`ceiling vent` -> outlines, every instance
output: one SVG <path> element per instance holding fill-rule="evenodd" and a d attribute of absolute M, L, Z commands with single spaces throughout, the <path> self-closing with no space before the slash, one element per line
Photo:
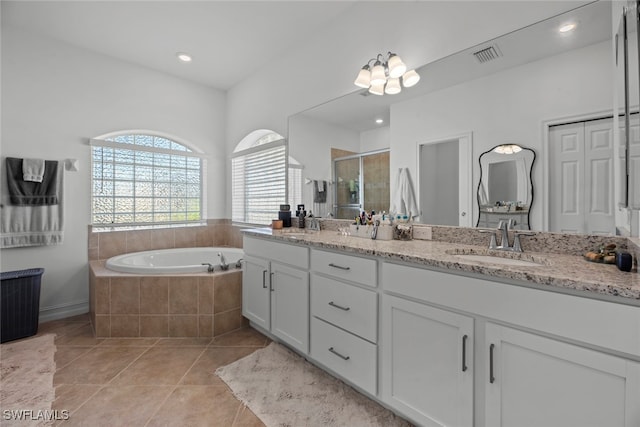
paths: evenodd
<path fill-rule="evenodd" d="M 496 44 L 488 47 L 481 49 L 473 53 L 473 54 L 479 63 L 485 63 L 493 60 L 498 58 L 502 56 L 502 54 Z"/>

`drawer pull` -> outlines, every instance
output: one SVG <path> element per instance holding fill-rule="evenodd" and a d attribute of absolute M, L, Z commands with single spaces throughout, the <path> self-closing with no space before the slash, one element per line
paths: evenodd
<path fill-rule="evenodd" d="M 468 368 L 466 364 L 466 343 L 468 336 L 465 334 L 462 338 L 462 372 L 465 372 Z"/>
<path fill-rule="evenodd" d="M 347 271 L 350 270 L 350 267 L 346 266 L 348 267 L 338 265 L 331 263 L 327 264 L 331 267 Z"/>
<path fill-rule="evenodd" d="M 331 301 L 327 304 L 333 307 L 337 308 L 344 311 L 349 311 L 350 309 L 350 307 L 346 307 L 336 304 L 332 301 Z"/>
<path fill-rule="evenodd" d="M 489 353 L 490 359 L 489 363 L 490 373 L 489 375 L 490 383 L 494 383 L 495 379 L 494 374 L 494 350 L 495 346 L 494 344 L 490 344 Z"/>
<path fill-rule="evenodd" d="M 267 270 L 263 270 L 262 275 L 263 288 L 265 289 L 267 288 L 266 281 L 266 276 Z"/>
<path fill-rule="evenodd" d="M 330 347 L 328 350 L 332 353 L 336 355 L 346 361 L 350 359 L 350 356 L 345 356 L 336 351 L 335 351 L 333 347 Z"/>

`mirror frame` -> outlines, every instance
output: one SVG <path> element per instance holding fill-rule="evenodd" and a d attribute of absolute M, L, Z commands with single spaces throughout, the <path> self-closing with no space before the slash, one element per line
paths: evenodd
<path fill-rule="evenodd" d="M 531 229 L 530 217 L 531 215 L 531 208 L 533 205 L 534 199 L 533 170 L 536 158 L 536 153 L 533 149 L 516 144 L 499 144 L 480 154 L 478 161 L 480 174 L 476 194 L 476 198 L 478 209 L 478 214 L 475 227 L 477 228 L 479 225 L 481 217 L 481 211 L 480 190 L 482 183 L 483 171 L 481 159 L 483 155 L 491 153 L 498 147 L 505 145 L 517 145 L 524 151 L 526 150 L 531 152 L 533 156 L 529 170 L 529 188 L 531 199 L 529 203 L 528 202 L 529 208 L 527 214 L 527 226 L 530 231 Z"/>

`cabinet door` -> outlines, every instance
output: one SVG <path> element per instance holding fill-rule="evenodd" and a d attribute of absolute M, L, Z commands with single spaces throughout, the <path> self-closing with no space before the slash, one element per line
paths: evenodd
<path fill-rule="evenodd" d="M 292 346 L 306 354 L 309 349 L 309 272 L 285 266 L 275 262 L 271 262 L 271 273 L 271 332 L 276 336 Z"/>
<path fill-rule="evenodd" d="M 471 426 L 473 422 L 473 318 L 388 295 L 383 295 L 382 349 L 382 394 L 384 402 L 424 426 Z"/>
<path fill-rule="evenodd" d="M 243 267 L 243 285 L 242 292 L 243 296 L 242 309 L 243 315 L 251 321 L 266 330 L 270 330 L 270 310 L 269 263 L 265 260 L 245 255 Z"/>
<path fill-rule="evenodd" d="M 640 364 L 632 361 L 506 327 L 488 323 L 486 329 L 486 341 L 484 349 L 487 353 L 488 364 L 486 383 L 486 426 L 510 426 L 527 427 L 552 426 L 566 427 L 611 426 L 628 427 L 640 425 Z"/>

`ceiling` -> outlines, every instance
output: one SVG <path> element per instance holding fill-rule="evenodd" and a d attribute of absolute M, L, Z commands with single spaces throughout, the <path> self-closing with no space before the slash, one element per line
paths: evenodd
<path fill-rule="evenodd" d="M 400 94 L 379 96 L 368 94 L 365 88 L 300 113 L 309 118 L 360 132 L 373 129 L 380 126 L 388 126 L 390 118 L 390 105 L 421 95 L 504 70 L 557 54 L 611 39 L 611 5 L 607 2 L 596 2 L 575 9 L 462 51 L 418 68 L 421 80 L 416 86 L 403 90 Z M 472 54 L 477 51 L 488 46 L 497 46 L 502 56 L 489 62 L 479 63 Z M 567 22 L 574 22 L 578 24 L 573 32 L 564 35 L 557 32 L 560 25 Z M 385 121 L 381 124 L 375 124 L 375 118 L 381 118 Z"/>
<path fill-rule="evenodd" d="M 353 5 L 354 1 L 171 1 L 13 1 L 1 0 L 2 25 L 13 26 L 122 60 L 150 68 L 226 91 L 257 71 L 267 63 L 302 44 Z M 194 56 L 190 64 L 178 62 L 176 52 L 186 52 Z"/>

